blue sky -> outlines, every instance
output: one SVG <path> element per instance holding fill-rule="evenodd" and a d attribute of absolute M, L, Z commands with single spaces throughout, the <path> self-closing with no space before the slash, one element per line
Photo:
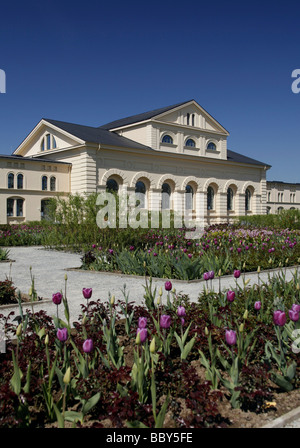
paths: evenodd
<path fill-rule="evenodd" d="M 268 180 L 280 180 L 288 182 L 300 182 L 300 95 L 292 92 L 292 71 L 300 68 L 300 29 L 299 24 L 300 2 L 292 1 L 194 1 L 112 1 L 108 2 L 96 1 L 77 2 L 73 1 L 29 1 L 9 2 L 1 6 L 0 29 L 0 68 L 6 72 L 7 92 L 0 95 L 0 154 L 11 154 L 42 117 L 95 126 L 120 118 L 187 100 L 194 99 L 212 115 L 229 131 L 228 148 L 272 165 L 267 175 Z"/>

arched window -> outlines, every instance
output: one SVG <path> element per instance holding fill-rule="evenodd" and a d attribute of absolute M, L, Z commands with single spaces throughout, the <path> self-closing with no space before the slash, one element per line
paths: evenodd
<path fill-rule="evenodd" d="M 215 143 L 211 142 L 209 142 L 207 146 L 207 149 L 210 150 L 216 150 L 216 146 Z"/>
<path fill-rule="evenodd" d="M 190 115 L 191 114 L 187 113 L 187 125 L 191 124 L 190 123 Z"/>
<path fill-rule="evenodd" d="M 138 181 L 135 186 L 135 190 L 137 201 L 138 201 L 137 206 L 141 208 L 146 208 L 146 187 L 143 181 Z"/>
<path fill-rule="evenodd" d="M 188 139 L 186 142 L 186 146 L 193 147 L 195 147 L 195 141 L 192 139 Z"/>
<path fill-rule="evenodd" d="M 12 216 L 14 215 L 14 199 L 8 198 L 7 201 L 7 216 L 11 217 Z"/>
<path fill-rule="evenodd" d="M 53 175 L 50 179 L 50 191 L 56 191 L 56 179 Z"/>
<path fill-rule="evenodd" d="M 54 136 L 53 135 L 48 133 L 42 139 L 40 147 L 41 151 L 44 151 L 45 149 L 49 150 L 58 148 L 57 147 L 56 140 Z"/>
<path fill-rule="evenodd" d="M 111 178 L 112 179 L 108 179 L 106 183 L 106 190 L 109 192 L 118 192 L 119 186 L 116 180 Z"/>
<path fill-rule="evenodd" d="M 268 206 L 267 205 L 266 212 L 267 215 L 270 214 L 271 208 L 272 207 Z"/>
<path fill-rule="evenodd" d="M 57 145 L 56 144 L 56 140 L 54 136 L 52 136 L 52 149 L 56 149 Z"/>
<path fill-rule="evenodd" d="M 210 185 L 207 190 L 207 210 L 213 210 L 214 208 L 214 191 L 212 187 Z"/>
<path fill-rule="evenodd" d="M 268 192 L 268 202 L 272 201 L 271 200 L 271 192 Z"/>
<path fill-rule="evenodd" d="M 247 188 L 245 192 L 245 209 L 246 211 L 250 211 L 251 209 L 251 193 L 249 189 Z"/>
<path fill-rule="evenodd" d="M 232 211 L 233 209 L 233 192 L 232 188 L 229 187 L 227 191 L 227 209 L 228 211 Z"/>
<path fill-rule="evenodd" d="M 168 183 L 164 183 L 162 186 L 162 209 L 170 209 L 171 203 L 171 188 L 169 184 Z"/>
<path fill-rule="evenodd" d="M 8 176 L 8 187 L 9 189 L 14 188 L 14 175 L 13 173 L 9 173 Z"/>
<path fill-rule="evenodd" d="M 278 207 L 278 210 L 277 208 L 278 213 L 281 213 L 283 211 L 283 207 Z"/>
<path fill-rule="evenodd" d="M 42 179 L 42 190 L 44 190 L 44 191 L 48 189 L 48 181 L 47 176 L 43 176 Z"/>
<path fill-rule="evenodd" d="M 185 191 L 185 209 L 188 210 L 192 210 L 194 209 L 193 204 L 194 193 L 193 189 L 191 185 L 187 185 Z"/>
<path fill-rule="evenodd" d="M 192 126 L 195 126 L 195 114 L 192 114 Z"/>
<path fill-rule="evenodd" d="M 162 143 L 173 144 L 173 140 L 171 136 L 169 135 L 164 135 L 164 137 L 162 139 Z"/>
<path fill-rule="evenodd" d="M 17 188 L 19 189 L 23 189 L 23 174 L 18 174 L 17 179 Z"/>
<path fill-rule="evenodd" d="M 45 146 L 44 137 L 41 142 L 41 151 L 44 151 L 45 150 Z"/>

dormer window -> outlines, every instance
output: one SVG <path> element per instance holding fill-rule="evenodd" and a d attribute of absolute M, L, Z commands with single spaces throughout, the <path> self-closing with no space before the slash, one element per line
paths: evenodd
<path fill-rule="evenodd" d="M 216 146 L 215 143 L 211 142 L 209 142 L 207 146 L 207 149 L 210 150 L 216 150 Z"/>
<path fill-rule="evenodd" d="M 164 137 L 162 139 L 162 143 L 173 144 L 173 140 L 171 136 L 169 135 L 164 135 Z"/>
<path fill-rule="evenodd" d="M 41 144 L 41 151 L 55 149 L 57 148 L 56 141 L 55 137 L 54 136 L 50 134 L 46 134 L 43 138 Z"/>
<path fill-rule="evenodd" d="M 191 147 L 195 147 L 196 145 L 195 146 L 195 142 L 194 140 L 189 138 L 186 142 L 186 146 Z"/>

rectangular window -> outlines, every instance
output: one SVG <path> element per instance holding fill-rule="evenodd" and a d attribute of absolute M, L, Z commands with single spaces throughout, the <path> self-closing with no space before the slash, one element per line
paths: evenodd
<path fill-rule="evenodd" d="M 7 216 L 13 216 L 14 214 L 14 200 L 12 199 L 7 199 Z"/>
<path fill-rule="evenodd" d="M 22 199 L 17 199 L 17 216 L 19 217 L 23 217 L 23 204 L 24 200 Z"/>

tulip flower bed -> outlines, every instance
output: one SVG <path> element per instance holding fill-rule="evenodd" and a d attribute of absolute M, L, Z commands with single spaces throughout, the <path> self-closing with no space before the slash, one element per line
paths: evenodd
<path fill-rule="evenodd" d="M 31 224 L 9 225 L 2 225 L 0 228 L 0 246 L 23 246 L 42 245 L 44 240 L 44 233 L 47 228 L 48 232 L 51 229 L 46 226 L 39 223 L 33 223 Z"/>
<path fill-rule="evenodd" d="M 122 299 L 97 297 L 98 292 L 88 288 L 82 289 L 82 313 L 77 322 L 70 323 L 67 282 L 65 278 L 65 291 L 53 293 L 53 317 L 42 311 L 36 313 L 19 311 L 20 315 L 16 322 L 14 313 L 0 319 L 6 334 L 10 335 L 6 343 L 6 353 L 0 354 L 0 427 L 78 427 L 185 428 L 259 426 L 268 418 L 286 410 L 287 403 L 299 405 L 299 360 L 297 342 L 294 331 L 299 329 L 300 291 L 297 269 L 291 281 L 287 281 L 283 272 L 267 284 L 262 283 L 258 273 L 257 284 L 251 287 L 241 281 L 240 272 L 235 271 L 236 287 L 231 290 L 223 291 L 220 284 L 218 292 L 210 289 L 210 272 L 199 294 L 198 301 L 192 303 L 186 295 L 176 293 L 169 279 L 159 290 L 153 288 L 151 280 L 145 284 L 144 306 L 137 306 L 130 302 L 130 295 L 124 286 Z"/>
<path fill-rule="evenodd" d="M 154 277 L 187 280 L 201 279 L 207 270 L 221 271 L 222 275 L 230 273 L 236 268 L 244 272 L 257 271 L 258 265 L 262 269 L 297 265 L 300 259 L 300 232 L 296 230 L 277 230 L 236 227 L 225 225 L 220 225 L 208 229 L 200 239 L 194 240 L 186 240 L 184 231 L 169 232 L 165 231 L 150 231 L 142 237 L 137 245 L 121 246 L 117 244 L 107 248 L 93 244 L 82 258 L 82 269 L 116 272 L 132 275 L 145 275 Z"/>

